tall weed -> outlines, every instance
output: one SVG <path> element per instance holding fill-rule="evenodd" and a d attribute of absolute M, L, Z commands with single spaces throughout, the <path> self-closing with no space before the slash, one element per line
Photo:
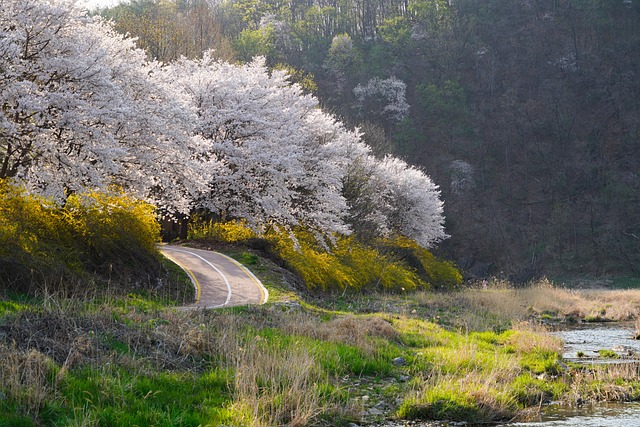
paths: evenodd
<path fill-rule="evenodd" d="M 277 425 L 300 426 L 309 425 L 318 415 L 327 410 L 326 399 L 322 398 L 323 390 L 320 385 L 326 381 L 321 378 L 322 374 L 309 350 L 302 347 L 294 347 L 287 350 L 287 357 L 282 358 L 282 350 L 277 348 L 273 344 L 257 339 L 253 339 L 239 343 L 240 352 L 236 352 L 234 367 L 234 403 L 231 409 L 237 414 L 235 421 L 242 425 L 253 426 L 273 426 Z"/>
<path fill-rule="evenodd" d="M 56 368 L 54 362 L 38 350 L 33 349 L 21 351 L 0 343 L 0 357 L 2 361 L 0 365 L 0 390 L 7 394 L 6 398 L 19 406 L 24 415 L 37 416 L 45 403 L 50 399 L 54 389 L 52 381 Z M 2 408 L 2 399 L 0 399 L 0 408 Z"/>

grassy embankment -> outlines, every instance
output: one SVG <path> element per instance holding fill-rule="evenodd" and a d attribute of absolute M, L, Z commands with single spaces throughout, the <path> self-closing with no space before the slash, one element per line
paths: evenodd
<path fill-rule="evenodd" d="M 183 299 L 190 285 L 174 279 L 171 287 L 161 273 L 148 284 L 141 276 L 132 294 L 130 285 L 105 274 L 98 262 L 87 262 L 67 271 L 58 286 L 35 275 L 25 282 L 20 274 L 5 286 L 0 305 L 0 425 L 204 425 L 345 425 L 351 421 L 365 423 L 386 417 L 486 421 L 516 418 L 545 401 L 560 399 L 633 399 L 638 397 L 637 375 L 633 369 L 573 369 L 559 363 L 559 342 L 523 320 L 566 313 L 576 294 L 548 286 L 520 290 L 504 289 L 429 292 L 428 287 L 455 285 L 455 274 L 443 264 L 403 242 L 392 250 L 384 243 L 364 262 L 352 254 L 372 250 L 354 244 L 332 256 L 314 251 L 302 240 L 302 250 L 291 256 L 282 240 L 270 243 L 251 241 L 250 246 L 269 250 L 275 263 L 246 246 L 223 246 L 228 253 L 248 265 L 268 287 L 273 301 L 263 306 L 207 311 L 183 311 L 171 307 Z M 299 277 L 316 278 L 315 287 L 324 291 L 309 292 L 300 287 Z M 32 245 L 21 257 L 44 256 Z M 132 217 L 147 221 L 149 212 L 142 210 Z M 34 231 L 28 242 L 43 241 L 43 236 Z M 593 298 L 585 299 L 584 313 L 590 312 Z M 284 264 L 298 272 L 296 277 L 276 263 Z M 548 307 L 550 299 L 555 305 L 565 299 L 568 305 Z M 10 223 L 4 208 L 2 227 Z M 73 293 L 63 285 L 72 279 Z M 122 208 L 122 213 L 135 211 L 132 206 Z M 79 292 L 87 283 L 92 292 Z M 371 271 L 364 281 L 362 269 Z M 96 207 L 94 216 L 106 210 Z M 150 245 L 148 254 L 158 254 Z M 136 233 L 123 232 L 127 239 Z M 364 295 L 361 288 L 374 290 Z M 422 290 L 406 292 L 413 286 Z"/>

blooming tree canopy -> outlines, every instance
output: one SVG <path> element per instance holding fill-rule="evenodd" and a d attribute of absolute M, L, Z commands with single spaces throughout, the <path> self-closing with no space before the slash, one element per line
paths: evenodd
<path fill-rule="evenodd" d="M 269 225 L 302 226 L 326 238 L 366 227 L 380 234 L 402 234 L 427 247 L 446 237 L 443 227 L 442 205 L 437 188 L 423 172 L 391 156 L 378 160 L 361 140 L 361 136 L 318 108 L 318 101 L 290 82 L 285 72 L 268 70 L 262 58 L 241 66 L 215 60 L 208 53 L 198 60 L 180 59 L 168 65 L 150 61 L 132 40 L 116 34 L 108 23 L 89 17 L 71 0 L 0 0 L 0 178 L 16 178 L 32 191 L 48 194 L 60 200 L 73 191 L 116 184 L 170 212 L 187 214 L 191 209 L 207 209 L 223 219 L 244 219 L 258 232 Z M 403 83 L 383 81 L 397 89 L 382 93 L 394 107 L 385 111 L 393 117 L 403 112 Z M 380 92 L 372 86 L 361 90 Z"/>
<path fill-rule="evenodd" d="M 257 231 L 270 223 L 285 225 L 302 225 L 328 233 L 349 233 L 342 218 L 347 205 L 341 193 L 341 180 L 350 154 L 359 143 L 361 152 L 367 151 L 356 134 L 346 131 L 343 126 L 317 108 L 317 99 L 303 94 L 298 85 L 291 85 L 283 71 L 268 71 L 262 58 L 240 67 L 217 61 L 206 54 L 200 61 L 183 59 L 164 68 L 165 81 L 172 85 L 191 115 L 190 121 L 195 136 L 202 139 L 203 145 L 199 158 L 207 171 L 208 188 L 197 198 L 195 207 L 208 209 L 222 218 L 245 218 Z"/>
<path fill-rule="evenodd" d="M 71 0 L 44 1 L 40 0 L 1 0 L 0 12 L 0 178 L 15 177 L 31 188 L 60 199 L 67 193 L 85 187 L 104 187 L 110 184 L 118 184 L 152 201 L 183 211 L 188 209 L 189 192 L 198 178 L 188 163 L 191 142 L 183 124 L 185 119 L 181 109 L 153 79 L 160 65 L 146 60 L 145 52 L 136 48 L 132 40 L 124 38 L 98 19 L 91 18 Z"/>
<path fill-rule="evenodd" d="M 345 179 L 347 196 L 351 223 L 356 224 L 365 232 L 381 235 L 392 235 L 396 234 L 411 238 L 424 247 L 428 247 L 448 237 L 444 230 L 443 204 L 439 198 L 438 188 L 427 175 L 420 170 L 399 159 L 389 156 L 381 160 L 371 156 L 362 156 L 352 165 Z"/>
<path fill-rule="evenodd" d="M 353 90 L 357 103 L 360 114 L 365 115 L 375 115 L 390 121 L 400 121 L 408 115 L 409 111 L 409 105 L 406 100 L 406 85 L 403 81 L 392 76 L 387 79 L 374 78 L 368 81 L 366 85 L 358 84 Z"/>

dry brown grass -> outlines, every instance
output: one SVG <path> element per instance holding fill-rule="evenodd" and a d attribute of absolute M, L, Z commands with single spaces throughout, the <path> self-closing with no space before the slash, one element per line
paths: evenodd
<path fill-rule="evenodd" d="M 246 327 L 253 324 L 257 326 L 263 321 L 285 333 L 320 339 L 330 337 L 339 340 L 361 343 L 367 341 L 360 335 L 381 329 L 382 320 L 360 321 L 356 319 L 347 319 L 348 326 L 336 327 L 341 321 L 325 323 L 309 313 L 298 311 L 286 313 L 275 307 L 255 309 L 250 316 L 205 311 L 191 312 L 167 312 L 162 315 L 169 321 L 160 328 L 165 339 L 181 336 L 178 350 L 186 356 L 217 356 L 218 363 L 231 369 L 234 373 L 232 386 L 235 402 L 231 408 L 236 414 L 236 418 L 241 425 L 252 426 L 272 426 L 279 425 L 298 426 L 309 425 L 321 414 L 350 412 L 351 408 L 339 407 L 323 396 L 320 384 L 327 382 L 309 348 L 300 346 L 284 349 L 279 347 L 277 342 L 269 342 Z"/>
<path fill-rule="evenodd" d="M 348 315 L 340 316 L 328 321 L 323 321 L 316 316 L 312 316 L 306 313 L 298 313 L 297 315 L 281 319 L 279 327 L 288 333 L 304 336 L 315 339 L 326 341 L 343 343 L 361 348 L 368 354 L 373 354 L 376 350 L 375 340 L 370 339 L 376 337 L 394 341 L 400 336 L 390 322 L 378 316 L 372 315 Z"/>
<path fill-rule="evenodd" d="M 239 340 L 236 352 L 227 356 L 233 360 L 234 375 L 234 404 L 232 408 L 238 415 L 237 419 L 247 426 L 270 426 L 285 425 L 294 427 L 308 425 L 320 414 L 327 411 L 326 403 L 321 403 L 320 373 L 313 357 L 307 349 L 297 348 L 289 351 L 284 358 L 281 350 L 263 344 L 259 338 L 247 341 Z"/>
<path fill-rule="evenodd" d="M 633 400 L 637 400 L 637 391 L 634 391 L 633 383 L 637 382 L 640 375 L 640 364 L 636 363 L 622 363 L 603 366 L 597 366 L 580 370 L 572 370 L 571 377 L 567 379 L 570 385 L 570 391 L 568 397 L 572 403 L 580 399 L 584 401 L 593 401 L 624 402 Z"/>
<path fill-rule="evenodd" d="M 514 288 L 507 282 L 497 280 L 490 283 L 488 289 L 476 288 L 468 289 L 462 292 L 440 294 L 436 293 L 423 293 L 415 295 L 416 303 L 426 307 L 433 306 L 448 310 L 463 307 L 460 318 L 455 321 L 459 325 L 465 325 L 471 330 L 489 329 L 492 323 L 525 320 L 548 316 L 561 319 L 566 318 L 590 320 L 617 321 L 636 319 L 640 316 L 640 290 L 572 290 L 558 287 L 544 279 L 522 288 Z"/>
<path fill-rule="evenodd" d="M 583 291 L 581 294 L 586 301 L 593 301 L 592 312 L 605 312 L 604 317 L 611 320 L 629 320 L 638 318 L 640 313 L 640 290 L 618 290 L 616 291 Z"/>
<path fill-rule="evenodd" d="M 521 353 L 529 353 L 535 351 L 548 351 L 557 353 L 561 353 L 563 348 L 563 343 L 561 339 L 549 334 L 547 329 L 543 326 L 526 322 L 519 322 L 514 324 L 512 329 L 517 332 L 510 338 L 509 343 L 514 346 L 515 350 Z"/>
<path fill-rule="evenodd" d="M 50 380 L 53 374 L 54 364 L 52 360 L 39 351 L 34 349 L 23 351 L 4 345 L 0 345 L 0 381 L 3 390 L 7 393 L 9 398 L 19 403 L 26 414 L 33 416 L 38 414 L 43 405 L 54 391 Z"/>
<path fill-rule="evenodd" d="M 635 296 L 622 292 L 611 292 L 598 298 L 594 294 L 555 288 L 546 282 L 524 289 L 513 289 L 499 283 L 487 290 L 479 289 L 456 293 L 414 295 L 405 315 L 375 314 L 339 315 L 307 308 L 285 309 L 277 305 L 245 308 L 240 311 L 193 311 L 140 309 L 133 307 L 108 306 L 97 310 L 86 310 L 79 301 L 77 310 L 50 298 L 41 310 L 23 312 L 4 318 L 0 330 L 6 342 L 16 342 L 16 348 L 0 347 L 0 357 L 10 362 L 0 365 L 0 381 L 11 385 L 6 390 L 34 413 L 38 411 L 47 393 L 56 393 L 55 387 L 74 369 L 85 366 L 118 365 L 142 374 L 163 370 L 205 372 L 213 366 L 233 372 L 229 385 L 233 395 L 233 409 L 242 425 L 255 426 L 289 425 L 300 426 L 318 422 L 319 415 L 355 413 L 355 407 L 339 406 L 319 384 L 341 384 L 322 372 L 318 343 L 302 339 L 296 344 L 297 337 L 306 337 L 320 341 L 352 345 L 369 355 L 376 355 L 383 341 L 401 343 L 406 335 L 415 335 L 424 339 L 425 355 L 432 349 L 439 354 L 427 363 L 429 375 L 414 383 L 419 396 L 429 395 L 435 388 L 468 397 L 487 412 L 503 411 L 505 417 L 509 415 L 513 404 L 505 390 L 522 371 L 515 358 L 497 353 L 482 354 L 483 346 L 468 334 L 455 343 L 454 334 L 423 321 L 413 314 L 414 301 L 422 299 L 418 304 L 433 304 L 464 316 L 466 312 L 495 313 L 517 319 L 530 318 L 532 312 L 579 310 L 585 316 L 589 307 L 615 305 L 625 299 L 627 305 L 607 309 L 607 314 L 624 316 L 632 312 Z M 590 393 L 606 398 L 626 397 L 631 392 L 628 387 L 615 385 L 615 375 L 631 378 L 634 373 L 621 369 L 606 373 L 578 372 L 574 394 L 584 396 Z M 509 344 L 522 355 L 537 350 L 560 351 L 560 341 L 546 334 L 541 326 L 516 322 Z M 595 391 L 586 387 L 594 382 L 595 375 L 605 375 L 608 384 Z M 286 343 L 261 332 L 265 327 L 294 340 Z M 465 308 L 455 312 L 461 304 Z"/>

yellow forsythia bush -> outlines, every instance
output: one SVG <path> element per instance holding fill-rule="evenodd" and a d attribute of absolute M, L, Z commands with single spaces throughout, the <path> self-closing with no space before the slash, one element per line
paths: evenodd
<path fill-rule="evenodd" d="M 226 243 L 234 243 L 244 241 L 258 236 L 248 227 L 245 221 L 235 221 L 221 222 L 206 218 L 197 214 L 191 217 L 189 222 L 188 239 L 211 239 Z"/>
<path fill-rule="evenodd" d="M 272 229 L 263 239 L 269 243 L 263 247 L 285 262 L 288 267 L 299 275 L 309 289 L 332 291 L 380 289 L 402 292 L 428 288 L 449 289 L 462 283 L 462 276 L 451 262 L 439 260 L 428 250 L 408 238 L 381 239 L 373 244 L 359 241 L 356 236 L 341 237 L 329 248 L 323 247 L 311 232 L 298 228 L 292 233 L 281 230 Z M 225 243 L 243 243 L 257 237 L 244 222 L 218 222 L 197 218 L 190 223 L 189 238 L 206 238 Z"/>
<path fill-rule="evenodd" d="M 49 255 L 45 248 L 45 241 L 61 241 L 67 231 L 60 211 L 52 208 L 54 203 L 28 195 L 20 188 L 0 180 L 0 256 L 5 262 L 18 263 L 26 256 L 45 257 Z"/>
<path fill-rule="evenodd" d="M 375 247 L 358 241 L 355 237 L 347 237 L 339 238 L 334 246 L 328 251 L 320 246 L 308 233 L 298 231 L 295 236 L 298 242 L 294 243 L 286 234 L 280 234 L 276 237 L 269 237 L 276 240 L 275 247 L 279 254 L 291 268 L 299 274 L 309 288 L 327 291 L 342 291 L 347 290 L 360 291 L 368 289 L 388 290 L 400 292 L 427 288 L 428 284 L 418 273 L 401 259 L 381 252 Z"/>
<path fill-rule="evenodd" d="M 115 189 L 101 192 L 93 192 L 70 195 L 63 206 L 48 199 L 27 194 L 21 187 L 0 180 L 0 272 L 0 286 L 17 290 L 29 291 L 39 286 L 60 287 L 68 283 L 81 281 L 85 276 L 97 274 L 106 281 L 135 283 L 152 280 L 153 272 L 158 270 L 159 256 L 155 245 L 159 237 L 159 228 L 152 205 L 134 199 Z"/>
<path fill-rule="evenodd" d="M 119 251 L 129 252 L 133 250 L 149 252 L 154 252 L 160 231 L 160 226 L 154 214 L 154 207 L 148 203 L 129 197 L 116 189 L 109 192 L 91 192 L 73 195 L 68 198 L 63 209 L 65 218 L 72 227 L 72 231 L 83 245 L 95 252 L 99 252 L 107 256 L 114 255 Z"/>
<path fill-rule="evenodd" d="M 442 260 L 437 258 L 427 249 L 420 247 L 416 242 L 404 237 L 397 237 L 390 240 L 386 243 L 392 247 L 406 250 L 418 260 L 424 276 L 424 280 L 429 283 L 431 287 L 438 289 L 452 289 L 458 286 L 462 283 L 463 278 L 461 273 L 451 261 Z"/>

